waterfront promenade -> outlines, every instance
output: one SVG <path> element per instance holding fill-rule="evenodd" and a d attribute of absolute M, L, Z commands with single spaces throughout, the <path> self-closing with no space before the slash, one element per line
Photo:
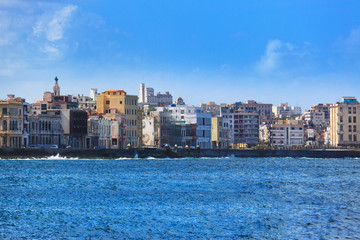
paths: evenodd
<path fill-rule="evenodd" d="M 303 157 L 312 158 L 360 158 L 360 151 L 356 150 L 340 149 L 331 149 L 287 150 L 249 150 L 227 149 L 160 149 L 144 148 L 122 149 L 49 149 L 44 148 L 40 149 L 0 149 L 0 158 L 4 159 L 15 158 L 41 158 L 53 156 L 58 154 L 63 157 L 72 157 L 98 159 L 127 158 L 146 158 L 150 157 L 159 158 L 180 158 L 191 157 L 195 158 L 204 157 L 226 157 L 230 156 L 237 157 L 295 157 L 299 158 Z"/>

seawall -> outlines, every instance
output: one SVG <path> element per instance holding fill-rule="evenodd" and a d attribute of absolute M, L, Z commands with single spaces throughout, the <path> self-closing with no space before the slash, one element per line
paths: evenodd
<path fill-rule="evenodd" d="M 133 157 L 144 158 L 150 157 L 159 158 L 177 158 L 192 157 L 196 158 L 203 157 L 226 157 L 230 156 L 239 157 L 296 157 L 319 158 L 360 158 L 360 151 L 340 149 L 326 149 L 326 151 L 318 150 L 243 150 L 227 149 L 223 150 L 219 149 L 141 149 L 100 149 L 14 149 L 2 148 L 0 151 L 0 158 L 4 159 L 15 158 L 44 158 L 57 155 L 70 158 L 72 157 L 96 159 L 127 158 L 135 158 Z"/>

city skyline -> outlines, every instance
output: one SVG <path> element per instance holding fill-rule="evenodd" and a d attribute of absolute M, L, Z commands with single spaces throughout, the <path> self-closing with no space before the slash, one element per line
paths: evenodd
<path fill-rule="evenodd" d="M 360 4 L 355 1 L 328 1 L 326 5 L 309 1 L 274 1 L 270 2 L 262 1 L 247 3 L 210 1 L 206 3 L 185 1 L 166 2 L 162 1 L 149 2 L 143 1 L 109 1 L 105 3 L 98 1 L 4 1 L 0 2 L 0 32 L 3 37 L 0 41 L 1 58 L 0 62 L 1 100 L 11 93 L 24 98 L 29 102 L 42 97 L 43 91 L 51 91 L 54 77 L 58 76 L 63 94 L 89 94 L 90 88 L 98 88 L 100 93 L 110 89 L 120 89 L 138 96 L 138 86 L 142 82 L 160 92 L 168 91 L 176 98 L 181 96 L 187 104 L 192 105 L 213 101 L 217 103 L 230 103 L 251 99 L 265 103 L 271 103 L 275 106 L 282 102 L 287 102 L 293 106 L 301 106 L 303 110 L 318 103 L 335 103 L 345 96 L 358 96 L 360 65 L 360 20 L 357 16 L 360 9 Z"/>

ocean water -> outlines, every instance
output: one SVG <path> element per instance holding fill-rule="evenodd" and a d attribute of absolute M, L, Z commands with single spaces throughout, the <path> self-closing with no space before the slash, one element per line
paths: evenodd
<path fill-rule="evenodd" d="M 360 159 L 260 158 L 253 158 L 147 159 L 96 160 L 66 159 L 55 157 L 51 159 L 33 160 L 0 160 L 0 239 L 360 239 Z"/>

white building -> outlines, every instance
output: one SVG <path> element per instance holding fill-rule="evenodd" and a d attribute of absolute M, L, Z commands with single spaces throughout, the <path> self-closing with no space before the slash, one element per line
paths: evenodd
<path fill-rule="evenodd" d="M 185 143 L 185 139 L 190 141 L 191 136 L 194 140 L 193 145 L 198 145 L 200 148 L 211 149 L 211 113 L 202 113 L 201 108 L 192 106 L 183 106 L 161 107 L 157 107 L 155 112 L 151 112 L 144 118 L 143 125 L 143 141 L 145 145 L 171 144 L 171 142 L 180 142 Z M 176 131 L 176 129 L 182 133 L 176 136 L 170 131 Z M 182 140 L 175 140 L 174 137 L 182 138 Z"/>
<path fill-rule="evenodd" d="M 272 111 L 275 116 L 275 118 L 284 118 L 289 117 L 293 115 L 298 115 L 302 114 L 302 112 L 301 107 L 297 106 L 289 106 L 288 103 L 281 103 L 280 106 L 274 106 L 272 107 Z"/>
<path fill-rule="evenodd" d="M 259 129 L 260 140 L 264 142 L 268 142 L 272 146 L 281 147 L 300 146 L 304 146 L 304 128 L 302 124 L 273 124 L 269 125 L 261 125 Z"/>
<path fill-rule="evenodd" d="M 139 100 L 138 102 L 143 105 L 148 104 L 148 105 L 161 106 L 167 106 L 173 103 L 173 98 L 171 94 L 167 91 L 166 90 L 165 94 L 161 94 L 159 91 L 155 96 L 154 91 L 154 89 L 152 88 L 145 88 L 145 84 L 143 83 L 140 84 L 139 95 Z"/>

